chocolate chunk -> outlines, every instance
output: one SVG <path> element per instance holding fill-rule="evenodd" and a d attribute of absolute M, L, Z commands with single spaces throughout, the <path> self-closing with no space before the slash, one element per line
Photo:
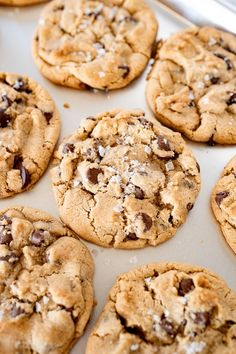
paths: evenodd
<path fill-rule="evenodd" d="M 1 232 L 0 230 L 0 244 L 10 244 L 10 243 L 12 240 L 12 236 L 10 231 L 8 231 L 4 228 Z"/>
<path fill-rule="evenodd" d="M 68 143 L 64 145 L 63 148 L 62 152 L 65 154 L 72 153 L 73 153 L 75 148 L 74 144 L 70 143 Z"/>
<path fill-rule="evenodd" d="M 227 68 L 227 70 L 232 70 L 234 67 L 232 61 L 227 57 L 223 54 L 221 53 L 214 53 L 215 56 L 225 61 Z"/>
<path fill-rule="evenodd" d="M 101 173 L 103 173 L 102 169 L 98 168 L 90 168 L 87 172 L 87 177 L 90 182 L 94 184 L 97 184 L 98 182 L 98 175 Z"/>
<path fill-rule="evenodd" d="M 188 203 L 187 206 L 186 206 L 188 211 L 191 211 L 193 208 L 194 204 L 192 203 Z"/>
<path fill-rule="evenodd" d="M 3 215 L 0 219 L 0 244 L 10 244 L 10 243 L 12 240 L 11 228 L 12 220 L 7 215 Z"/>
<path fill-rule="evenodd" d="M 172 338 L 174 338 L 175 337 L 177 333 L 175 329 L 173 324 L 166 318 L 164 314 L 163 314 L 161 318 L 160 325 L 161 328 Z"/>
<path fill-rule="evenodd" d="M 10 115 L 6 113 L 5 114 L 5 109 L 0 108 L 0 128 L 6 128 L 8 126 L 12 119 Z"/>
<path fill-rule="evenodd" d="M 207 326 L 210 322 L 210 316 L 209 312 L 205 312 L 207 311 L 203 312 L 199 312 L 195 313 L 195 315 L 194 322 L 199 325 L 203 326 Z"/>
<path fill-rule="evenodd" d="M 3 96 L 2 94 L 2 99 L 3 101 L 6 105 L 5 109 L 9 108 L 11 106 L 12 102 L 12 101 L 5 93 Z"/>
<path fill-rule="evenodd" d="M 229 106 L 235 104 L 236 104 L 236 93 L 231 93 L 229 98 L 226 102 L 227 105 Z"/>
<path fill-rule="evenodd" d="M 224 198 L 228 197 L 230 193 L 227 191 L 224 191 L 217 193 L 215 197 L 215 200 L 218 205 L 219 207 L 221 203 Z"/>
<path fill-rule="evenodd" d="M 11 310 L 10 315 L 13 319 L 14 318 L 22 314 L 26 314 L 25 313 L 24 309 L 23 309 L 18 305 L 14 303 Z"/>
<path fill-rule="evenodd" d="M 129 66 L 125 65 L 122 65 L 118 66 L 118 69 L 124 70 L 123 71 L 122 77 L 125 78 L 129 75 L 130 70 Z"/>
<path fill-rule="evenodd" d="M 158 136 L 157 137 L 157 141 L 158 147 L 162 150 L 166 151 L 170 151 L 171 150 L 170 147 L 168 140 L 164 137 L 160 135 Z"/>
<path fill-rule="evenodd" d="M 153 123 L 146 119 L 146 118 L 143 117 L 138 119 L 141 124 L 145 127 L 148 128 L 152 128 L 153 127 Z"/>
<path fill-rule="evenodd" d="M 151 229 L 152 225 L 152 220 L 150 216 L 145 213 L 140 213 L 136 216 L 141 217 L 142 220 L 145 226 L 144 231 L 145 232 L 146 232 Z"/>
<path fill-rule="evenodd" d="M 21 156 L 17 155 L 14 158 L 13 169 L 17 169 L 20 170 L 20 174 L 22 181 L 22 189 L 26 188 L 29 184 L 31 181 L 31 177 L 28 171 L 23 165 L 23 158 Z"/>
<path fill-rule="evenodd" d="M 5 261 L 12 264 L 17 263 L 19 261 L 19 257 L 13 252 L 11 254 L 4 256 L 0 256 L 0 261 Z"/>
<path fill-rule="evenodd" d="M 193 281 L 191 278 L 185 278 L 181 280 L 179 284 L 178 293 L 179 296 L 183 296 L 191 291 L 195 288 Z"/>
<path fill-rule="evenodd" d="M 47 123 L 49 123 L 49 122 L 53 116 L 53 112 L 43 112 L 44 116 L 46 119 Z"/>
<path fill-rule="evenodd" d="M 31 234 L 30 239 L 30 241 L 33 245 L 37 247 L 41 246 L 44 241 L 44 230 L 36 230 Z"/>
<path fill-rule="evenodd" d="M 32 93 L 32 90 L 28 88 L 28 87 L 25 82 L 24 82 L 22 78 L 18 78 L 17 80 L 12 87 L 17 91 L 20 92 L 24 92 L 29 94 Z"/>
<path fill-rule="evenodd" d="M 220 78 L 218 77 L 214 77 L 214 76 L 210 78 L 210 82 L 213 84 L 217 84 L 219 82 Z"/>
<path fill-rule="evenodd" d="M 138 238 L 136 234 L 132 232 L 128 234 L 127 235 L 125 239 L 126 241 L 129 240 L 137 240 Z"/>
<path fill-rule="evenodd" d="M 211 146 L 215 146 L 216 145 L 216 141 L 215 143 L 213 136 L 214 138 L 213 134 L 207 142 L 208 145 Z"/>
<path fill-rule="evenodd" d="M 144 193 L 142 189 L 140 187 L 136 186 L 135 187 L 135 191 L 134 195 L 135 193 L 135 198 L 142 200 L 144 199 Z"/>
<path fill-rule="evenodd" d="M 196 107 L 196 105 L 194 99 L 193 101 L 192 99 L 188 105 L 190 107 Z"/>

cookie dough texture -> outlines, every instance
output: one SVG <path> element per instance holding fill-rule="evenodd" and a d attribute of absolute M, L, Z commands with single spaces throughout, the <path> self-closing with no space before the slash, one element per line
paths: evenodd
<path fill-rule="evenodd" d="M 54 83 L 79 89 L 92 87 L 99 89 L 115 89 L 124 87 L 141 74 L 148 62 L 157 33 L 157 22 L 154 15 L 143 0 L 102 0 L 98 1 L 86 0 L 53 0 L 43 10 L 33 41 L 33 55 L 36 63 L 43 75 Z"/>
<path fill-rule="evenodd" d="M 14 74 L 0 73 L 0 198 L 5 198 L 28 189 L 37 182 L 47 167 L 55 145 L 59 136 L 60 126 L 59 114 L 53 101 L 47 92 L 38 84 L 33 80 L 29 78 Z"/>
<path fill-rule="evenodd" d="M 48 0 L 0 0 L 0 5 L 3 4 L 1 5 L 14 6 L 26 6 L 35 4 L 40 3 L 46 2 Z"/>
<path fill-rule="evenodd" d="M 90 336 L 87 345 L 86 354 L 102 353 L 107 354 L 181 354 L 236 354 L 236 294 L 228 288 L 225 282 L 205 269 L 186 265 L 166 263 L 162 264 L 157 263 L 141 267 L 120 276 L 111 290 L 107 303 Z"/>
<path fill-rule="evenodd" d="M 220 179 L 216 185 L 212 193 L 211 203 L 214 214 L 219 223 L 224 236 L 227 242 L 234 252 L 236 253 L 236 156 L 234 156 L 224 169 L 223 173 Z"/>
<path fill-rule="evenodd" d="M 191 140 L 202 142 L 209 142 L 210 146 L 215 143 L 224 144 L 236 144 L 236 39 L 234 35 L 211 28 L 206 27 L 200 28 L 194 27 L 173 35 L 158 47 L 155 63 L 149 75 L 146 90 L 146 96 L 149 104 L 158 119 L 164 124 L 182 133 Z"/>
<path fill-rule="evenodd" d="M 133 111 L 116 110 L 103 113 L 95 117 L 87 117 L 77 131 L 63 141 L 55 155 L 54 167 L 51 171 L 54 192 L 62 220 L 81 236 L 87 240 L 106 247 L 129 248 L 139 248 L 148 245 L 154 246 L 166 240 L 175 234 L 176 230 L 185 220 L 188 213 L 192 208 L 200 188 L 199 166 L 181 136 L 155 122 L 154 124 L 145 117 L 145 113 L 139 110 Z"/>
<path fill-rule="evenodd" d="M 13 207 L 0 212 L 0 325 L 0 353 L 18 354 L 35 353 L 46 354 L 51 353 L 56 354 L 67 353 L 75 340 L 82 335 L 93 306 L 93 290 L 92 286 L 93 268 L 93 263 L 88 250 L 76 237 L 72 232 L 51 216 L 39 210 L 21 207 Z"/>

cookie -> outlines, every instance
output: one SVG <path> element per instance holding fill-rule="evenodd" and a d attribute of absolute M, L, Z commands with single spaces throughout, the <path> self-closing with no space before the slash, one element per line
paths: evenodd
<path fill-rule="evenodd" d="M 91 87 L 104 90 L 122 88 L 140 75 L 147 65 L 157 33 L 157 22 L 155 16 L 143 0 L 65 0 L 53 0 L 43 10 L 33 41 L 33 54 L 36 64 L 43 75 L 54 83 L 78 89 L 83 89 Z"/>
<path fill-rule="evenodd" d="M 155 122 L 153 123 L 146 118 L 144 112 L 139 110 L 126 111 L 122 110 L 113 110 L 94 117 L 87 117 L 77 131 L 63 141 L 55 155 L 54 167 L 51 171 L 54 192 L 61 217 L 64 222 L 82 237 L 87 240 L 106 247 L 125 248 L 139 248 L 149 245 L 155 246 L 173 236 L 178 228 L 185 220 L 188 213 L 192 208 L 199 191 L 200 185 L 199 166 L 180 134 L 175 133 Z"/>
<path fill-rule="evenodd" d="M 19 193 L 32 187 L 39 179 L 47 167 L 55 145 L 59 136 L 60 126 L 59 114 L 53 101 L 49 95 L 40 85 L 30 78 L 14 74 L 0 73 L 0 199 Z"/>
<path fill-rule="evenodd" d="M 35 4 L 40 3 L 46 2 L 48 0 L 0 0 L 0 4 L 10 6 L 26 6 Z"/>
<path fill-rule="evenodd" d="M 82 335 L 93 307 L 93 289 L 92 285 L 93 269 L 93 262 L 88 249 L 78 240 L 76 235 L 54 218 L 42 211 L 23 207 L 12 207 L 0 212 L 0 277 L 1 281 L 0 290 L 0 353 L 16 354 L 20 353 L 63 354 L 68 352 L 74 341 Z"/>
<path fill-rule="evenodd" d="M 203 268 L 180 264 L 164 263 L 157 263 L 140 267 L 120 276 L 111 290 L 105 307 L 89 337 L 86 354 L 102 353 L 107 354 L 113 353 L 120 354 L 203 354 L 232 354 L 236 353 L 236 293 L 229 289 L 226 283 L 216 275 Z"/>
<path fill-rule="evenodd" d="M 217 183 L 212 193 L 211 202 L 212 208 L 215 216 L 219 223 L 224 236 L 227 242 L 234 252 L 236 253 L 236 156 L 234 156 L 224 169 L 223 173 L 220 179 Z"/>
<path fill-rule="evenodd" d="M 199 142 L 207 142 L 211 145 L 216 143 L 223 144 L 236 144 L 236 36 L 210 27 L 193 27 L 173 35 L 159 46 L 155 63 L 149 75 L 146 90 L 147 100 L 157 119 L 169 127 L 182 133 L 190 139 Z"/>

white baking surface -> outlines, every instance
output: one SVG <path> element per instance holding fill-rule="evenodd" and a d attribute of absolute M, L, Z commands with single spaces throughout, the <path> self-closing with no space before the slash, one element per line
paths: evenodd
<path fill-rule="evenodd" d="M 188 142 L 194 152 L 201 167 L 202 187 L 194 208 L 190 213 L 187 221 L 172 239 L 154 248 L 130 251 L 109 249 L 105 249 L 86 243 L 92 252 L 95 264 L 95 273 L 94 286 L 97 303 L 91 320 L 83 336 L 72 350 L 73 354 L 84 354 L 86 342 L 91 329 L 104 305 L 109 290 L 115 281 L 117 275 L 139 265 L 151 262 L 165 261 L 190 263 L 206 267 L 222 276 L 235 291 L 236 289 L 236 256 L 227 245 L 213 216 L 209 202 L 211 190 L 218 179 L 224 166 L 236 152 L 236 147 L 210 147 L 204 144 L 196 144 Z M 70 134 L 78 127 L 80 120 L 84 117 L 114 108 L 140 108 L 148 110 L 144 94 L 146 73 L 134 83 L 127 88 L 115 92 L 101 93 L 82 92 L 70 89 L 55 86 L 41 76 L 36 67 L 31 56 L 31 38 L 43 5 L 19 9 L 0 7 L 0 70 L 28 75 L 35 79 L 47 89 L 55 100 L 61 115 L 62 124 L 61 137 Z M 5 200 L 0 201 L 0 208 L 21 204 L 45 210 L 57 217 L 58 213 L 52 192 L 48 171 L 36 185 L 33 190 Z M 172 33 L 185 27 L 187 23 L 168 13 L 154 0 L 147 1 L 156 13 L 160 25 L 159 38 L 166 38 Z M 62 105 L 66 102 L 70 104 L 70 109 L 65 109 Z"/>

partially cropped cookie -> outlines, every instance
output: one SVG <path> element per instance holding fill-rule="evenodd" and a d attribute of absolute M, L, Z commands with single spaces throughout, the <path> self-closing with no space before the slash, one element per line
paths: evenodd
<path fill-rule="evenodd" d="M 113 0 L 109 1 L 101 0 L 94 1 L 90 0 L 54 0 L 49 3 L 42 12 L 33 42 L 33 54 L 36 64 L 43 75 L 54 83 L 79 89 L 83 89 L 91 87 L 104 90 L 121 88 L 127 85 L 142 73 L 148 63 L 157 32 L 157 22 L 154 14 L 143 0 Z"/>
<path fill-rule="evenodd" d="M 35 4 L 45 2 L 48 0 L 0 0 L 0 4 L 6 5 L 9 6 L 26 6 Z"/>
<path fill-rule="evenodd" d="M 144 112 L 139 110 L 127 111 L 115 110 L 87 118 L 76 132 L 63 141 L 55 155 L 54 167 L 51 172 L 54 192 L 62 220 L 83 238 L 103 246 L 111 246 L 119 248 L 139 248 L 148 245 L 154 246 L 166 240 L 175 234 L 176 230 L 186 219 L 188 213 L 192 208 L 199 191 L 200 185 L 199 166 L 181 136 L 162 126 L 147 119 Z"/>
<path fill-rule="evenodd" d="M 182 133 L 191 140 L 202 142 L 208 142 L 211 146 L 215 143 L 224 144 L 236 144 L 236 36 L 213 28 L 203 27 L 193 27 L 173 35 L 159 46 L 156 57 L 156 61 L 148 77 L 146 96 L 149 104 L 158 119 L 164 124 Z"/>
<path fill-rule="evenodd" d="M 120 276 L 111 290 L 107 303 L 90 336 L 87 345 L 86 354 L 102 353 L 107 354 L 113 353 L 120 354 L 190 354 L 236 354 L 236 294 L 228 288 L 227 284 L 216 275 L 205 269 L 188 265 L 166 263 L 160 264 L 156 263 L 141 267 Z"/>
<path fill-rule="evenodd" d="M 52 99 L 49 95 L 40 85 L 30 78 L 14 74 L 0 73 L 0 199 L 16 194 L 28 189 L 37 182 L 47 167 L 59 135 L 60 127 L 59 115 L 55 105 Z"/>
<path fill-rule="evenodd" d="M 0 277 L 1 281 L 0 290 L 0 353 L 9 353 L 13 354 L 22 353 L 61 354 L 68 353 L 74 341 L 82 335 L 91 313 L 93 305 L 93 289 L 92 285 L 93 269 L 93 262 L 87 248 L 76 238 L 77 236 L 58 221 L 46 213 L 35 209 L 20 207 L 13 207 L 0 212 Z"/>
<path fill-rule="evenodd" d="M 222 231 L 227 242 L 234 252 L 236 253 L 236 156 L 234 156 L 226 166 L 223 172 L 221 177 L 215 187 L 212 193 L 211 203 L 214 214 L 220 225 Z"/>

